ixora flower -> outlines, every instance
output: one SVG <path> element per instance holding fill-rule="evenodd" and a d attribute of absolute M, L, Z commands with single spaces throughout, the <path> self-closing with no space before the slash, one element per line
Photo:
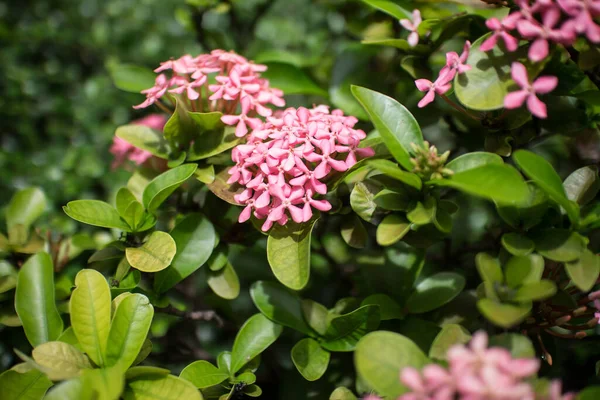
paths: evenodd
<path fill-rule="evenodd" d="M 121 138 L 115 136 L 113 139 L 113 143 L 110 148 L 110 151 L 115 157 L 111 167 L 115 169 L 124 163 L 128 159 L 140 165 L 147 161 L 152 155 L 151 153 L 136 147 Z M 143 118 L 130 122 L 133 124 L 147 126 L 153 129 L 161 131 L 168 120 L 165 115 L 159 114 L 152 114 Z"/>
<path fill-rule="evenodd" d="M 352 128 L 358 121 L 355 117 L 343 115 L 343 111 L 335 110 L 330 113 L 328 107 L 321 105 L 310 110 L 304 107 L 287 109 L 277 113 L 249 134 L 247 143 L 239 145 L 232 150 L 232 158 L 236 165 L 229 170 L 230 178 L 227 183 L 237 183 L 245 187 L 244 191 L 235 197 L 236 202 L 246 206 L 239 217 L 239 222 L 246 222 L 253 213 L 255 217 L 265 221 L 262 227 L 263 232 L 269 230 L 275 222 L 285 226 L 290 217 L 294 222 L 299 223 L 311 220 L 313 213 L 312 208 L 322 211 L 329 211 L 332 207 L 328 201 L 319 197 L 327 193 L 326 179 L 335 171 L 342 172 L 354 165 L 359 157 L 367 157 L 375 154 L 371 148 L 359 148 L 360 141 L 366 137 L 364 131 Z"/>
<path fill-rule="evenodd" d="M 512 109 L 520 107 L 525 101 L 529 110 L 532 114 L 539 118 L 547 118 L 547 110 L 546 105 L 535 95 L 548 93 L 555 89 L 558 83 L 557 77 L 551 76 L 543 76 L 538 78 L 532 83 L 530 83 L 525 65 L 514 61 L 511 68 L 512 79 L 521 87 L 521 90 L 509 93 L 505 98 L 504 103 L 505 108 Z"/>
<path fill-rule="evenodd" d="M 540 366 L 539 360 L 531 358 L 513 358 L 510 352 L 503 348 L 496 347 L 488 348 L 488 338 L 485 332 L 481 331 L 475 333 L 469 345 L 455 345 L 447 351 L 448 369 L 436 364 L 427 365 L 421 371 L 408 367 L 403 369 L 400 374 L 400 381 L 412 391 L 399 397 L 398 400 L 458 399 L 481 400 L 567 400 L 574 399 L 574 394 L 562 394 L 560 381 L 553 381 L 549 386 L 548 393 L 541 395 L 536 393 L 532 384 L 529 379 L 535 376 Z"/>
<path fill-rule="evenodd" d="M 415 47 L 418 44 L 419 40 L 418 28 L 422 21 L 422 16 L 421 18 L 420 10 L 414 9 L 412 13 L 412 21 L 408 19 L 401 19 L 399 22 L 403 27 L 411 32 L 408 37 L 408 42 L 411 47 Z"/>
<path fill-rule="evenodd" d="M 183 100 L 188 102 L 189 107 L 192 111 L 205 112 L 219 111 L 223 113 L 222 122 L 228 125 L 236 125 L 236 136 L 241 137 L 245 136 L 249 129 L 256 129 L 262 122 L 257 116 L 267 117 L 272 115 L 272 110 L 266 106 L 270 104 L 280 107 L 284 106 L 283 92 L 269 86 L 269 81 L 261 77 L 260 73 L 265 71 L 267 67 L 249 61 L 245 58 L 231 51 L 214 50 L 209 54 L 202 54 L 195 57 L 185 55 L 178 59 L 164 62 L 154 71 L 158 73 L 153 87 L 142 91 L 146 96 L 146 100 L 133 108 L 144 108 L 154 104 L 165 110 L 169 110 L 163 101 L 167 93 L 181 95 Z M 163 72 L 170 72 L 170 76 Z"/>

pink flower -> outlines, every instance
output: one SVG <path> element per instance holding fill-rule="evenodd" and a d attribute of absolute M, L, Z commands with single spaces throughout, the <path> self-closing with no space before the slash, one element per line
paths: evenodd
<path fill-rule="evenodd" d="M 486 21 L 486 26 L 494 33 L 480 45 L 480 51 L 488 51 L 494 48 L 499 38 L 502 38 L 508 51 L 512 52 L 516 50 L 518 46 L 518 40 L 507 32 L 515 29 L 517 21 L 521 19 L 522 15 L 517 12 L 510 14 L 501 21 L 496 18 L 491 18 Z"/>
<path fill-rule="evenodd" d="M 553 76 L 543 76 L 538 78 L 531 84 L 528 77 L 527 71 L 524 65 L 515 61 L 511 66 L 513 79 L 521 88 L 521 90 L 509 93 L 505 98 L 504 103 L 506 109 L 513 109 L 522 106 L 524 102 L 527 102 L 527 107 L 532 114 L 539 118 L 547 118 L 547 110 L 546 106 L 535 94 L 545 94 L 550 92 L 555 89 L 558 83 L 558 79 Z"/>
<path fill-rule="evenodd" d="M 471 70 L 471 66 L 464 63 L 468 60 L 468 58 L 471 45 L 470 41 L 466 41 L 463 50 L 462 54 L 460 56 L 455 52 L 450 52 L 446 53 L 446 64 L 440 73 L 442 76 L 442 71 L 449 70 L 455 72 L 450 72 L 452 75 L 452 80 L 456 73 L 460 74 Z"/>
<path fill-rule="evenodd" d="M 536 39 L 530 46 L 528 55 L 530 60 L 536 62 L 540 61 L 548 56 L 549 50 L 549 46 L 548 41 L 557 42 L 568 42 L 572 41 L 572 36 L 568 30 L 555 29 L 554 27 L 560 19 L 561 15 L 560 10 L 556 7 L 551 7 L 542 12 L 542 24 L 533 19 L 530 20 L 526 19 L 518 21 L 517 28 L 520 34 L 526 39 Z"/>
<path fill-rule="evenodd" d="M 258 126 L 249 134 L 247 143 L 239 145 L 232 150 L 232 160 L 237 164 L 229 170 L 230 178 L 227 183 L 238 183 L 246 188 L 243 192 L 235 196 L 236 201 L 245 206 L 239 218 L 239 222 L 244 222 L 253 215 L 258 219 L 265 220 L 261 230 L 268 231 L 275 222 L 283 226 L 291 219 L 298 224 L 312 219 L 313 209 L 325 212 L 331 210 L 331 204 L 325 199 L 317 197 L 327 194 L 327 184 L 323 181 L 331 176 L 334 171 L 345 171 L 350 167 L 347 160 L 352 164 L 357 161 L 344 153 L 369 156 L 373 153 L 371 149 L 357 149 L 361 139 L 366 136 L 364 132 L 353 128 L 358 120 L 337 110 L 330 113 L 326 106 L 319 106 L 310 110 L 303 108 L 289 108 L 267 118 L 267 122 Z"/>
<path fill-rule="evenodd" d="M 600 0 L 557 0 L 557 1 L 561 8 L 571 19 L 564 23 L 562 30 L 577 33 L 584 33 L 591 42 L 600 43 L 600 27 L 595 23 L 594 18 L 600 16 Z"/>
<path fill-rule="evenodd" d="M 399 21 L 402 26 L 403 27 L 411 32 L 408 37 L 408 42 L 411 47 L 415 47 L 418 44 L 419 40 L 418 28 L 422 21 L 422 18 L 419 9 L 414 9 L 412 13 L 412 22 L 408 19 L 403 19 Z"/>
<path fill-rule="evenodd" d="M 128 142 L 120 138 L 115 136 L 109 151 L 113 154 L 115 158 L 111 166 L 114 170 L 121 165 L 128 159 L 138 165 L 142 164 L 153 156 L 150 152 L 137 148 Z M 131 124 L 142 125 L 147 126 L 153 129 L 162 131 L 163 128 L 167 120 L 166 116 L 159 114 L 151 114 L 143 118 L 131 122 Z"/>
<path fill-rule="evenodd" d="M 442 95 L 452 88 L 450 83 L 456 73 L 454 69 L 445 68 L 441 70 L 439 75 L 435 82 L 432 82 L 426 79 L 419 79 L 414 82 L 418 90 L 423 92 L 427 92 L 425 96 L 419 101 L 418 106 L 419 108 L 423 108 L 434 100 L 435 94 Z"/>

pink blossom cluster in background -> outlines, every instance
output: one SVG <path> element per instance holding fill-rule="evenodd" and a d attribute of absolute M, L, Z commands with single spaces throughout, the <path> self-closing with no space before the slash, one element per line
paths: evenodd
<path fill-rule="evenodd" d="M 140 165 L 147 161 L 153 155 L 149 152 L 138 148 L 124 140 L 114 135 L 113 139 L 113 143 L 110 148 L 110 152 L 113 154 L 115 158 L 111 166 L 114 169 L 124 164 L 127 159 L 139 165 Z M 162 131 L 167 121 L 167 117 L 165 115 L 157 114 L 151 114 L 143 118 L 131 122 L 131 124 L 146 126 L 156 130 Z"/>
<path fill-rule="evenodd" d="M 419 40 L 418 28 L 422 21 L 420 10 L 414 9 L 412 13 L 412 21 L 408 19 L 401 19 L 399 22 L 403 28 L 411 32 L 408 37 L 407 41 L 411 47 L 415 47 L 418 44 Z"/>
<path fill-rule="evenodd" d="M 503 348 L 496 347 L 488 348 L 488 338 L 485 332 L 481 331 L 474 334 L 469 346 L 457 345 L 450 348 L 447 353 L 448 369 L 436 364 L 431 364 L 424 367 L 422 371 L 407 367 L 402 370 L 400 376 L 401 382 L 412 391 L 401 396 L 396 400 L 451 400 L 455 399 L 470 400 L 574 400 L 575 394 L 562 394 L 562 386 L 559 380 L 551 381 L 547 393 L 541 395 L 535 393 L 531 380 L 539 370 L 540 364 L 539 360 L 532 358 L 513 358 L 510 352 Z M 370 400 L 376 400 L 371 394 Z"/>
<path fill-rule="evenodd" d="M 163 106 L 161 98 L 167 93 L 182 95 L 189 103 L 189 107 L 192 111 L 203 112 L 219 111 L 223 113 L 222 121 L 229 125 L 236 125 L 236 136 L 241 137 L 245 136 L 249 129 L 256 129 L 262 122 L 256 115 L 267 117 L 272 115 L 272 110 L 265 105 L 272 104 L 280 108 L 285 105 L 282 91 L 269 87 L 269 81 L 261 77 L 260 73 L 265 71 L 267 66 L 256 64 L 235 53 L 222 50 L 214 50 L 209 54 L 202 54 L 195 57 L 185 55 L 178 59 L 164 62 L 154 71 L 158 73 L 153 87 L 141 92 L 146 95 L 146 100 L 133 108 L 145 108 L 157 102 Z"/>
<path fill-rule="evenodd" d="M 326 179 L 335 171 L 344 172 L 357 162 L 357 158 L 370 156 L 375 153 L 369 148 L 358 148 L 360 141 L 366 137 L 364 131 L 352 128 L 358 121 L 355 117 L 343 115 L 341 109 L 330 112 L 327 106 L 321 105 L 309 110 L 303 107 L 287 109 L 267 118 L 267 122 L 255 128 L 247 137 L 247 143 L 236 146 L 232 152 L 232 158 L 236 165 L 229 170 L 230 178 L 228 183 L 238 183 L 246 188 L 243 192 L 235 196 L 236 201 L 245 206 L 239 218 L 239 222 L 247 221 L 253 213 L 255 217 L 265 221 L 262 227 L 263 232 L 269 230 L 275 222 L 283 225 L 287 223 L 290 217 L 294 222 L 299 223 L 310 220 L 313 214 L 312 208 L 322 211 L 331 210 L 331 205 L 327 200 L 318 198 L 327 193 Z"/>

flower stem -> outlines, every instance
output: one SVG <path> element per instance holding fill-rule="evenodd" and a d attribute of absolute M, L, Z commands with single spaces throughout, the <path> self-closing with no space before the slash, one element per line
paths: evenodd
<path fill-rule="evenodd" d="M 440 95 L 441 98 L 454 109 L 475 120 L 480 121 L 482 118 L 471 113 L 451 100 L 445 95 Z"/>

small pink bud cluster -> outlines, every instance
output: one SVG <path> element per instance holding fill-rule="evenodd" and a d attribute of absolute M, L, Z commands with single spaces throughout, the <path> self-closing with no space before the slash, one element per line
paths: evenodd
<path fill-rule="evenodd" d="M 262 122 L 256 115 L 266 117 L 272 115 L 272 110 L 265 105 L 272 104 L 278 107 L 284 107 L 283 92 L 277 89 L 270 88 L 268 80 L 261 78 L 260 73 L 266 70 L 266 66 L 252 63 L 245 58 L 233 52 L 227 52 L 223 50 L 214 50 L 209 54 L 202 54 L 195 57 L 185 55 L 178 59 L 164 62 L 154 71 L 160 73 L 156 78 L 154 87 L 142 91 L 146 96 L 146 100 L 133 108 L 144 108 L 156 103 L 164 108 L 160 99 L 168 93 L 183 95 L 185 91 L 184 99 L 188 100 L 191 111 L 206 112 L 219 111 L 223 113 L 222 122 L 228 125 L 236 125 L 236 136 L 242 137 L 248 133 L 248 126 L 252 129 L 259 127 Z M 167 76 L 163 71 L 171 71 L 171 77 Z M 217 76 L 209 78 L 213 73 Z"/>
<path fill-rule="evenodd" d="M 519 10 L 511 13 L 501 20 L 490 18 L 486 23 L 487 27 L 494 32 L 480 47 L 482 51 L 490 51 L 501 37 L 507 50 L 514 51 L 518 48 L 518 40 L 510 32 L 516 30 L 522 38 L 532 41 L 528 55 L 531 61 L 538 62 L 549 55 L 549 42 L 557 43 L 565 45 L 572 45 L 576 39 L 578 35 L 585 35 L 591 42 L 600 43 L 600 26 L 595 23 L 594 18 L 600 17 L 600 0 L 533 0 L 515 0 Z"/>
<path fill-rule="evenodd" d="M 552 381 L 547 394 L 541 395 L 536 395 L 534 388 L 527 380 L 535 376 L 541 364 L 537 359 L 523 358 L 513 358 L 508 350 L 496 347 L 488 348 L 488 338 L 485 332 L 480 331 L 474 334 L 469 346 L 457 345 L 450 348 L 447 353 L 449 368 L 445 369 L 441 365 L 433 364 L 425 366 L 421 372 L 409 367 L 402 369 L 400 379 L 412 392 L 400 396 L 397 400 L 448 400 L 457 399 L 480 400 L 570 400 L 575 398 L 574 394 L 562 395 L 561 381 Z"/>
<path fill-rule="evenodd" d="M 471 66 L 464 64 L 466 63 L 471 45 L 470 41 L 466 41 L 461 55 L 460 56 L 455 52 L 450 52 L 446 53 L 446 64 L 441 70 L 437 79 L 433 82 L 426 79 L 419 79 L 414 82 L 420 92 L 426 92 L 426 95 L 422 98 L 418 104 L 419 109 L 434 101 L 435 94 L 442 95 L 451 89 L 451 83 L 455 76 L 470 70 Z"/>
<path fill-rule="evenodd" d="M 114 136 L 110 151 L 115 157 L 111 167 L 115 169 L 124 163 L 128 159 L 139 165 L 140 165 L 147 161 L 153 155 L 149 152 L 138 148 L 124 140 L 116 136 Z M 138 120 L 132 121 L 131 124 L 144 125 L 156 130 L 162 131 L 167 119 L 164 115 L 158 114 L 152 114 Z"/>
<path fill-rule="evenodd" d="M 343 115 L 342 110 L 335 110 L 330 113 L 327 106 L 321 105 L 310 110 L 304 107 L 287 109 L 271 117 L 267 117 L 267 122 L 255 128 L 248 136 L 247 143 L 236 146 L 232 152 L 232 158 L 236 165 L 229 170 L 230 178 L 227 183 L 238 183 L 246 188 L 243 192 L 235 196 L 235 201 L 246 206 L 239 217 L 239 222 L 247 221 L 253 212 L 255 217 L 265 221 L 262 227 L 263 232 L 269 230 L 275 221 L 281 225 L 288 223 L 288 214 L 294 222 L 299 223 L 312 219 L 312 208 L 325 212 L 331 209 L 331 205 L 327 200 L 317 198 L 327 193 L 326 179 L 335 171 L 345 171 L 354 165 L 359 157 L 366 157 L 375 154 L 371 148 L 358 148 L 360 141 L 366 137 L 364 131 L 352 128 L 358 122 L 355 117 Z"/>

